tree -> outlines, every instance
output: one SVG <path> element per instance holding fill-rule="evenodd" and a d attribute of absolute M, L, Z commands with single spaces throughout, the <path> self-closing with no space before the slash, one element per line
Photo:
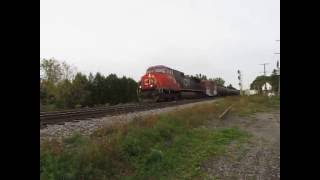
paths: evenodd
<path fill-rule="evenodd" d="M 49 59 L 42 59 L 40 63 L 40 75 L 41 75 L 43 80 L 55 84 L 60 80 L 62 79 L 63 72 L 60 64 L 59 61 L 58 61 L 53 58 Z"/>
<path fill-rule="evenodd" d="M 90 107 L 94 106 L 95 103 L 93 97 L 94 97 L 93 92 L 96 90 L 94 90 L 95 88 L 93 82 L 94 84 L 94 77 L 91 72 L 88 77 L 88 83 L 86 89 L 88 90 L 89 94 L 87 97 L 85 102 L 87 102 L 83 105 L 87 106 L 91 106 Z"/>
<path fill-rule="evenodd" d="M 198 74 L 196 74 L 195 77 L 201 80 L 207 80 L 207 79 L 206 75 Z"/>
<path fill-rule="evenodd" d="M 262 87 L 266 82 L 270 83 L 271 85 L 270 81 L 270 77 L 262 75 L 263 76 L 257 76 L 255 80 L 250 84 L 250 89 L 253 90 L 257 90 L 259 94 L 261 94 L 263 90 Z"/>
<path fill-rule="evenodd" d="M 233 87 L 232 84 L 229 84 L 227 87 L 227 88 L 236 90 L 237 89 Z"/>
<path fill-rule="evenodd" d="M 138 83 L 134 80 L 130 78 L 127 79 L 128 83 L 128 87 L 129 86 L 127 90 L 128 92 L 128 97 L 129 102 L 133 102 L 138 100 L 138 97 L 136 91 L 138 87 Z"/>
<path fill-rule="evenodd" d="M 56 97 L 57 93 L 57 89 L 56 84 L 59 83 L 55 81 L 57 81 L 57 79 L 50 75 L 44 75 L 42 76 L 46 78 L 43 78 L 41 79 L 40 84 L 40 101 L 41 105 L 46 105 L 55 104 L 57 98 Z M 51 74 L 53 73 L 49 73 L 47 74 Z"/>
<path fill-rule="evenodd" d="M 75 105 L 79 105 L 84 106 L 88 105 L 89 103 L 90 92 L 88 86 L 89 82 L 86 76 L 87 75 L 85 75 L 81 73 L 77 73 L 75 76 L 74 80 L 72 82 L 72 99 Z"/>
<path fill-rule="evenodd" d="M 94 75 L 90 73 L 88 77 L 86 75 L 79 72 L 74 75 L 75 71 L 74 67 L 69 65 L 65 62 L 61 63 L 53 58 L 49 59 L 40 59 L 40 105 L 45 110 L 51 110 L 67 108 L 74 108 L 78 106 L 91 106 L 98 105 L 124 103 L 138 100 L 136 91 L 139 85 L 133 79 L 123 76 L 122 78 L 118 78 L 116 74 L 111 74 L 106 77 L 99 72 Z"/>
<path fill-rule="evenodd" d="M 92 95 L 91 97 L 94 103 L 94 104 L 98 105 L 105 104 L 105 98 L 104 93 L 106 89 L 105 88 L 104 83 L 105 77 L 98 72 L 95 76 L 92 83 Z"/>
<path fill-rule="evenodd" d="M 75 104 L 76 104 L 74 99 L 72 95 L 72 84 L 69 80 L 65 79 L 67 80 L 63 80 L 59 82 L 58 82 L 56 86 L 55 103 L 58 108 L 74 108 Z"/>
<path fill-rule="evenodd" d="M 224 86 L 225 82 L 225 80 L 219 77 L 215 78 L 212 80 L 216 82 L 215 83 L 219 86 Z"/>
<path fill-rule="evenodd" d="M 137 95 L 136 91 L 138 87 L 138 83 L 132 79 L 130 78 L 123 77 L 121 80 L 123 85 L 122 85 L 124 96 L 122 97 L 124 97 L 123 101 L 126 102 L 132 102 L 137 101 L 138 98 Z"/>
<path fill-rule="evenodd" d="M 279 84 L 279 75 L 277 74 L 277 70 L 274 69 L 272 74 L 271 75 L 269 79 L 269 81 L 272 87 L 272 91 L 277 92 L 278 92 Z"/>
<path fill-rule="evenodd" d="M 111 104 L 116 104 L 120 102 L 120 97 L 122 93 L 121 90 L 121 85 L 119 80 L 116 74 L 111 74 L 106 77 L 104 85 L 105 87 L 105 94 L 106 102 L 110 103 Z"/>
<path fill-rule="evenodd" d="M 70 65 L 65 62 L 62 62 L 61 65 L 62 75 L 62 79 L 66 79 L 71 80 L 74 78 L 75 71 L 76 73 L 76 68 L 74 66 Z"/>
<path fill-rule="evenodd" d="M 71 92 L 71 82 L 70 82 L 73 72 L 72 67 L 65 62 L 61 63 L 57 60 L 53 58 L 48 59 L 42 58 L 44 59 L 40 59 L 40 74 L 41 80 L 40 85 L 41 83 L 40 96 L 40 102 L 44 105 L 54 105 L 61 108 L 72 107 L 73 102 L 72 102 L 70 94 Z"/>
<path fill-rule="evenodd" d="M 43 85 L 43 82 L 40 82 L 40 106 L 42 104 L 46 104 L 47 102 L 48 92 L 46 86 Z"/>

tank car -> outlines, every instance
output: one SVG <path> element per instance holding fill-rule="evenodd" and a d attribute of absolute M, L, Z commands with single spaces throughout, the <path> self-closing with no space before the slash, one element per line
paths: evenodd
<path fill-rule="evenodd" d="M 222 86 L 218 86 L 218 88 L 217 86 L 218 96 L 229 96 L 236 95 L 240 95 L 240 91 L 238 90 L 230 89 Z"/>

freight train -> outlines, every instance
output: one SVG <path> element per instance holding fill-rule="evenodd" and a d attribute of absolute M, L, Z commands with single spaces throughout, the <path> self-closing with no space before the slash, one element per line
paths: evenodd
<path fill-rule="evenodd" d="M 219 86 L 217 86 L 215 82 L 207 80 L 201 80 L 198 78 L 186 75 L 182 72 L 178 71 L 162 65 L 154 66 L 148 68 L 146 72 L 141 78 L 139 82 L 138 94 L 140 101 L 151 101 L 155 102 L 162 101 L 167 101 L 181 99 L 209 97 L 220 96 L 239 95 L 241 91 Z"/>

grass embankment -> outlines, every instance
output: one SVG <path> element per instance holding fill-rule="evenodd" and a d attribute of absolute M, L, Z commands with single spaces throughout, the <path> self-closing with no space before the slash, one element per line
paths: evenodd
<path fill-rule="evenodd" d="M 209 157 L 216 155 L 223 155 L 226 145 L 232 142 L 239 143 L 245 142 L 250 135 L 243 131 L 233 128 L 214 130 L 206 127 L 206 122 L 215 119 L 229 104 L 234 104 L 234 109 L 229 113 L 236 113 L 242 115 L 248 115 L 255 112 L 270 108 L 274 108 L 278 101 L 276 98 L 269 99 L 264 97 L 229 97 L 216 103 L 204 104 L 160 115 L 138 118 L 128 124 L 118 124 L 97 130 L 92 136 L 88 137 L 78 135 L 65 139 L 61 142 L 56 141 L 44 142 L 41 146 L 40 176 L 42 180 L 49 179 L 202 179 L 205 175 L 200 168 L 201 163 Z"/>
<path fill-rule="evenodd" d="M 217 112 L 221 112 L 229 106 L 233 104 L 233 108 L 231 109 L 231 113 L 234 114 L 241 116 L 249 116 L 254 114 L 255 113 L 260 112 L 264 112 L 272 110 L 279 109 L 280 107 L 280 97 L 278 96 L 271 97 L 255 95 L 256 96 L 252 96 L 232 97 L 228 97 L 223 100 L 216 103 L 214 105 Z"/>

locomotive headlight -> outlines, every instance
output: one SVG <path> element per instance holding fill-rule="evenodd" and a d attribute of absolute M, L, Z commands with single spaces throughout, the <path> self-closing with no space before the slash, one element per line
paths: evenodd
<path fill-rule="evenodd" d="M 141 89 L 142 87 L 140 84 L 139 88 Z"/>
<path fill-rule="evenodd" d="M 151 87 L 153 87 L 152 83 L 150 86 Z"/>

